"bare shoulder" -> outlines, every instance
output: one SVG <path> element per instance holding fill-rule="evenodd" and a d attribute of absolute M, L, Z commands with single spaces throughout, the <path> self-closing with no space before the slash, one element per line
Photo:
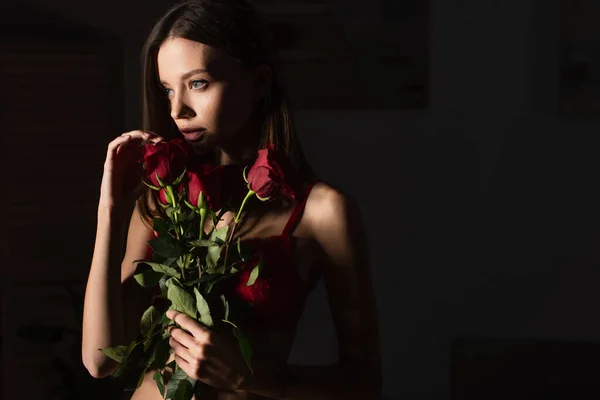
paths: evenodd
<path fill-rule="evenodd" d="M 318 247 L 323 258 L 320 263 L 327 269 L 353 269 L 355 264 L 362 268 L 367 264 L 368 254 L 367 238 L 362 219 L 360 208 L 355 200 L 349 195 L 338 188 L 327 183 L 320 182 L 314 186 L 307 200 L 302 223 L 309 239 Z"/>
<path fill-rule="evenodd" d="M 317 236 L 319 233 L 330 232 L 337 230 L 348 228 L 356 223 L 360 223 L 360 210 L 355 200 L 349 195 L 338 188 L 326 182 L 319 182 L 313 187 L 307 200 L 303 218 L 310 232 Z"/>

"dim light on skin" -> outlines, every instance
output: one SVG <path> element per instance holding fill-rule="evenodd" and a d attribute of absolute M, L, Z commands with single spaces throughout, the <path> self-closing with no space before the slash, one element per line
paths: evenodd
<path fill-rule="evenodd" d="M 170 114 L 183 136 L 199 155 L 217 151 L 222 157 L 216 162 L 223 164 L 240 162 L 239 158 L 251 154 L 255 147 L 259 129 L 253 114 L 257 104 L 263 97 L 268 84 L 265 69 L 240 67 L 230 58 L 221 51 L 201 43 L 181 38 L 170 38 L 159 49 L 157 60 L 159 78 L 170 105 Z"/>

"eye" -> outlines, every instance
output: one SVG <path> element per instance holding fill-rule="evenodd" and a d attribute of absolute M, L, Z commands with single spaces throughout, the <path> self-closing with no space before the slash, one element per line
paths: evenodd
<path fill-rule="evenodd" d="M 190 87 L 195 90 L 204 89 L 208 83 L 206 80 L 195 80 L 190 82 Z"/>
<path fill-rule="evenodd" d="M 173 92 L 173 90 L 168 88 L 164 88 L 165 94 L 170 98 L 172 96 Z"/>

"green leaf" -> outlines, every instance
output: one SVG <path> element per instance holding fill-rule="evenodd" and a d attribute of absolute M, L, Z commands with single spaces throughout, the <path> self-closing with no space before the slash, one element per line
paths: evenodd
<path fill-rule="evenodd" d="M 191 382 L 187 380 L 182 380 L 176 390 L 174 398 L 174 400 L 191 400 L 193 396 L 193 392 L 194 388 L 192 383 Z"/>
<path fill-rule="evenodd" d="M 153 229 L 158 233 L 159 237 L 162 236 L 167 236 L 168 234 L 169 228 L 167 222 L 161 218 L 153 218 Z"/>
<path fill-rule="evenodd" d="M 254 284 L 257 278 L 258 278 L 263 267 L 263 259 L 261 255 L 259 262 L 253 269 L 246 284 L 246 286 L 250 286 Z"/>
<path fill-rule="evenodd" d="M 163 273 L 155 271 L 152 269 L 148 269 L 140 273 L 134 274 L 134 278 L 138 283 L 141 287 L 148 288 L 156 286 L 164 275 Z"/>
<path fill-rule="evenodd" d="M 200 322 L 209 327 L 213 327 L 213 320 L 211 316 L 210 308 L 206 300 L 202 295 L 198 289 L 194 286 L 194 291 L 196 298 L 196 304 L 200 317 Z"/>
<path fill-rule="evenodd" d="M 145 359 L 149 359 L 152 355 L 150 351 L 150 353 L 148 353 L 148 349 L 152 347 L 155 343 L 154 337 L 152 336 L 150 336 L 143 341 L 143 349 L 145 353 Z"/>
<path fill-rule="evenodd" d="M 200 239 L 192 241 L 189 242 L 189 244 L 193 247 L 199 248 L 200 247 L 208 247 L 212 246 L 217 245 L 214 241 L 207 239 L 198 240 Z"/>
<path fill-rule="evenodd" d="M 222 280 L 227 278 L 227 276 L 225 275 L 220 275 L 219 277 L 213 280 L 209 281 L 206 285 L 206 293 L 209 294 L 210 294 L 216 284 Z"/>
<path fill-rule="evenodd" d="M 216 212 L 213 210 L 209 209 L 209 215 L 214 225 L 216 225 L 218 223 L 217 216 Z"/>
<path fill-rule="evenodd" d="M 142 343 L 138 342 L 131 342 L 128 350 L 124 360 L 118 368 L 110 374 L 114 377 L 128 376 L 132 379 L 136 379 L 138 376 L 136 370 L 139 370 L 139 361 L 143 355 L 143 348 Z M 130 375 L 135 374 L 134 377 Z"/>
<path fill-rule="evenodd" d="M 128 345 L 119 345 L 114 347 L 104 348 L 100 349 L 101 352 L 108 357 L 119 363 L 123 363 L 129 353 L 131 345 L 127 346 Z"/>
<path fill-rule="evenodd" d="M 140 326 L 140 332 L 143 336 L 147 336 L 153 332 L 154 328 L 160 324 L 161 320 L 161 314 L 152 304 L 143 314 L 141 319 Z"/>
<path fill-rule="evenodd" d="M 173 322 L 173 321 L 166 316 L 166 312 L 162 314 L 161 324 L 162 328 L 164 328 L 169 325 L 174 323 Z"/>
<path fill-rule="evenodd" d="M 176 179 L 173 183 L 172 185 L 174 186 L 178 186 L 181 182 L 185 176 L 187 172 L 187 170 L 185 167 L 181 175 L 178 177 Z"/>
<path fill-rule="evenodd" d="M 142 183 L 148 187 L 152 189 L 157 191 L 161 189 L 160 188 L 155 186 L 148 183 L 143 180 L 142 179 Z"/>
<path fill-rule="evenodd" d="M 161 187 L 165 187 L 166 186 L 165 184 L 159 176 L 158 173 L 155 174 L 157 181 Z"/>
<path fill-rule="evenodd" d="M 169 258 L 173 258 L 181 256 L 186 254 L 186 250 L 177 240 L 172 237 L 167 235 L 168 236 L 160 236 L 149 241 L 148 242 L 154 251 L 160 255 Z"/>
<path fill-rule="evenodd" d="M 225 272 L 225 265 L 218 265 L 216 266 L 207 268 L 206 272 L 212 275 L 223 275 Z"/>
<path fill-rule="evenodd" d="M 191 295 L 184 289 L 178 286 L 171 279 L 167 284 L 168 288 L 167 295 L 168 299 L 172 302 L 171 309 L 180 312 L 184 313 L 193 318 L 196 318 L 196 308 L 195 303 Z"/>
<path fill-rule="evenodd" d="M 210 239 L 214 242 L 222 244 L 225 243 L 229 227 L 228 225 L 224 225 L 224 226 L 213 231 L 211 235 Z"/>
<path fill-rule="evenodd" d="M 202 283 L 217 279 L 219 276 L 215 274 L 205 273 L 199 278 L 199 283 Z"/>
<path fill-rule="evenodd" d="M 162 374 L 158 371 L 155 371 L 153 378 L 157 384 L 158 388 L 162 398 L 164 398 L 164 394 L 165 390 L 164 382 Z"/>
<path fill-rule="evenodd" d="M 183 207 L 182 206 L 180 217 L 181 217 L 180 221 L 186 221 L 188 222 L 188 226 L 187 228 L 191 229 L 193 225 L 195 229 L 196 232 L 198 227 L 194 226 L 199 224 L 199 218 L 200 220 L 198 213 L 193 210 Z M 183 194 L 185 195 L 185 191 Z"/>
<path fill-rule="evenodd" d="M 197 285 L 200 281 L 200 279 L 198 278 L 191 281 L 186 281 L 184 282 L 184 286 L 193 287 Z"/>
<path fill-rule="evenodd" d="M 234 334 L 238 340 L 239 345 L 241 353 L 249 369 L 253 374 L 253 371 L 251 363 L 253 351 L 249 341 L 239 328 L 235 327 L 234 330 Z"/>
<path fill-rule="evenodd" d="M 188 380 L 188 375 L 183 369 L 179 368 L 174 373 L 169 380 L 166 387 L 167 399 L 175 399 L 180 400 L 175 396 L 180 395 L 181 397 L 181 393 L 178 393 L 180 385 L 185 385 L 185 383 L 190 384 Z M 190 396 L 187 400 L 191 399 L 191 394 Z"/>
<path fill-rule="evenodd" d="M 220 259 L 222 248 L 221 246 L 210 246 L 212 247 L 208 247 L 206 258 L 206 265 L 208 269 L 213 269 L 213 270 L 217 267 L 219 259 Z"/>
<path fill-rule="evenodd" d="M 168 288 L 167 282 L 169 282 L 172 278 L 166 275 L 162 277 L 159 282 L 159 286 L 161 291 L 161 293 L 163 293 L 167 292 Z"/>
<path fill-rule="evenodd" d="M 152 253 L 152 258 L 150 261 L 156 262 L 167 265 L 171 265 L 175 258 L 172 258 L 164 257 L 160 255 L 155 252 Z M 141 260 L 137 260 L 134 262 L 142 262 L 147 260 L 142 259 Z"/>
<path fill-rule="evenodd" d="M 176 260 L 177 262 L 178 257 L 169 257 L 171 258 L 167 258 L 162 262 L 159 264 L 167 265 L 173 267 L 176 265 Z"/>
<path fill-rule="evenodd" d="M 198 208 L 194 206 L 186 200 L 184 200 L 184 204 L 190 209 L 192 210 L 196 210 Z"/>
<path fill-rule="evenodd" d="M 155 271 L 171 277 L 174 277 L 179 279 L 181 276 L 180 272 L 174 268 L 164 264 L 154 263 L 156 262 L 145 261 L 144 263 L 148 265 Z"/>
<path fill-rule="evenodd" d="M 173 220 L 174 218 L 174 214 L 177 210 L 177 208 L 172 206 L 169 206 L 165 208 L 165 212 L 170 219 Z"/>
<path fill-rule="evenodd" d="M 233 328 L 233 332 L 238 340 L 238 344 L 242 355 L 246 363 L 252 374 L 253 374 L 253 370 L 251 365 L 252 355 L 253 351 L 250 342 L 240 329 L 233 323 L 224 319 L 223 322 L 230 324 Z"/>
<path fill-rule="evenodd" d="M 170 351 L 169 336 L 167 331 L 165 331 L 156 346 L 154 353 L 154 358 L 153 362 L 156 369 L 161 370 L 165 367 L 167 361 L 170 355 Z"/>
<path fill-rule="evenodd" d="M 244 260 L 245 262 L 243 255 L 241 244 L 241 237 L 239 237 L 237 241 L 237 250 L 239 255 L 243 262 Z"/>

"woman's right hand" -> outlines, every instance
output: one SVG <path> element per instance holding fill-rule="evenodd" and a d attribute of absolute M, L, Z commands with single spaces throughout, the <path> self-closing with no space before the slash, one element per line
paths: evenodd
<path fill-rule="evenodd" d="M 123 134 L 109 143 L 106 156 L 101 186 L 100 201 L 100 207 L 105 209 L 126 211 L 132 209 L 136 202 L 143 193 L 144 187 L 142 181 L 143 170 L 138 161 L 142 156 L 142 145 L 147 142 L 156 143 L 163 141 L 161 137 L 153 133 L 139 130 L 134 130 Z"/>

